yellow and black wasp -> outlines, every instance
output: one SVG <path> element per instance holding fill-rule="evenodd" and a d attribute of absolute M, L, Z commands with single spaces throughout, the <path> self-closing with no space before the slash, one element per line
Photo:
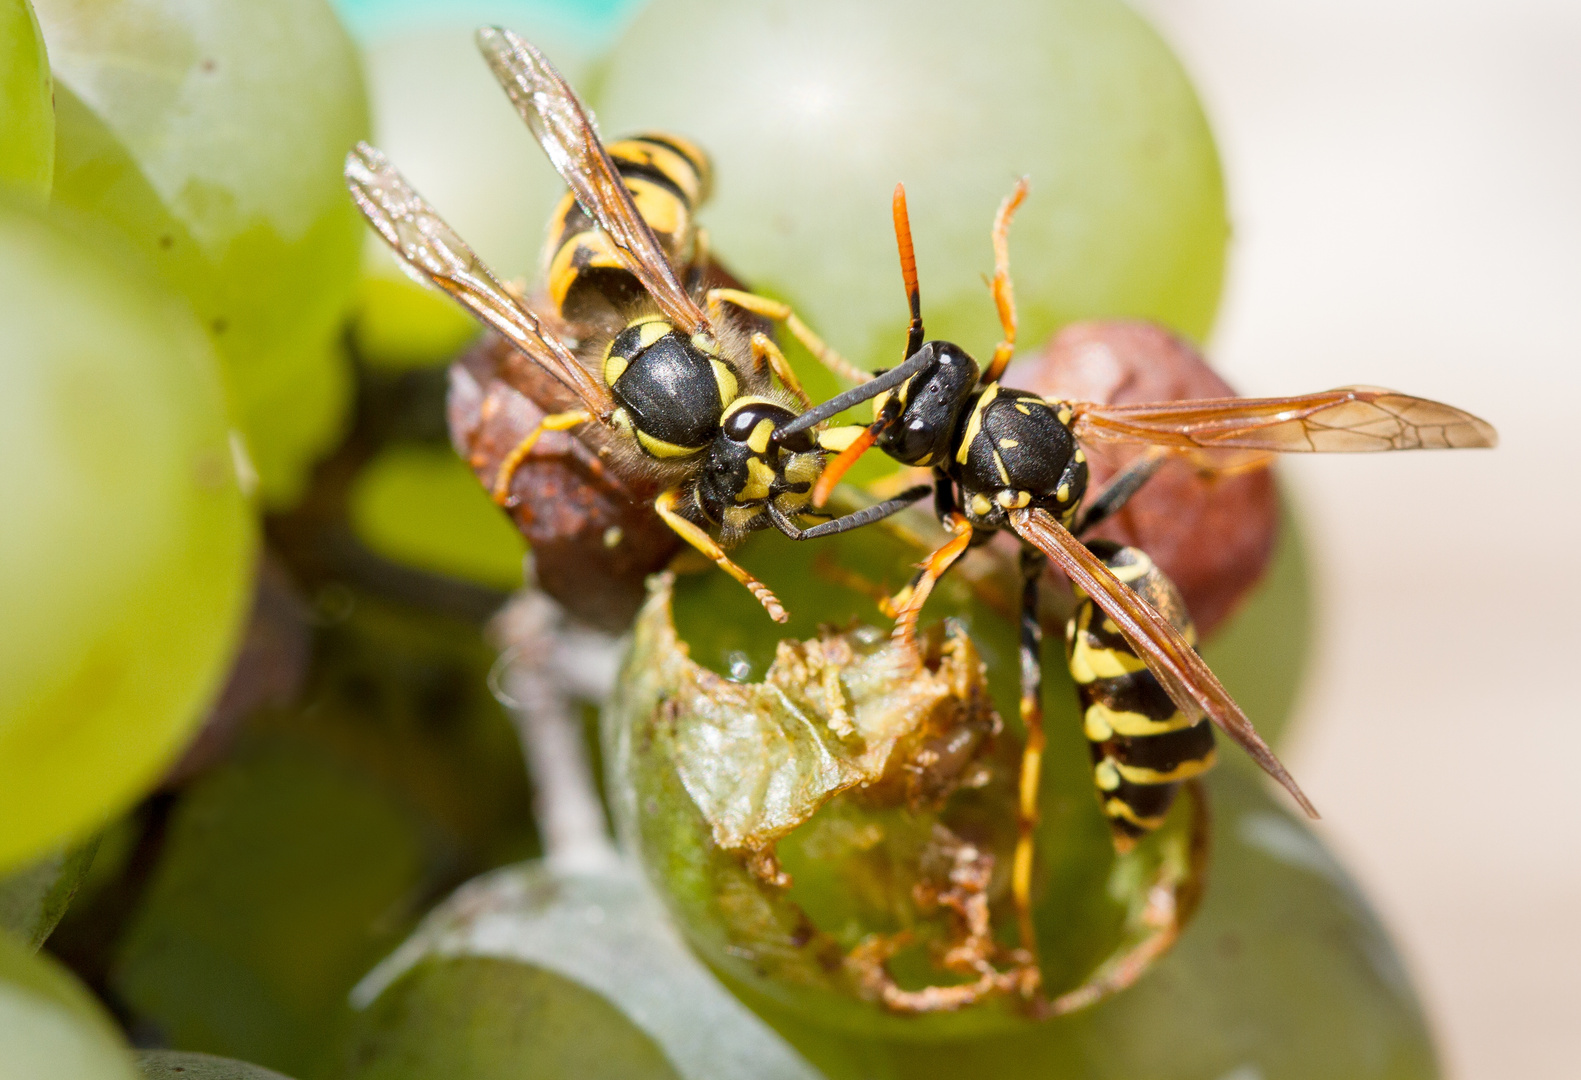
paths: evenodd
<path fill-rule="evenodd" d="M 1179 784 L 1211 764 L 1211 724 L 1226 732 L 1315 817 L 1311 803 L 1195 650 L 1179 595 L 1141 551 L 1083 544 L 1078 536 L 1125 504 L 1170 453 L 1193 454 L 1204 468 L 1245 468 L 1265 463 L 1274 452 L 1339 452 L 1492 447 L 1497 437 L 1491 425 L 1455 407 L 1382 389 L 1358 386 L 1286 398 L 1235 398 L 1122 405 L 1056 400 L 999 385 L 1015 347 L 1016 315 L 1008 262 L 1008 225 L 1029 190 L 1024 178 L 1001 206 L 992 229 L 996 269 L 990 286 L 1004 333 L 986 369 L 955 343 L 925 340 L 904 187 L 895 188 L 893 214 L 911 320 L 903 363 L 789 422 L 775 434 L 788 438 L 864 400 L 873 400 L 875 419 L 824 471 L 812 498 L 816 507 L 865 449 L 874 445 L 904 465 L 932 469 L 936 512 L 951 538 L 925 560 L 911 584 L 890 602 L 898 640 L 912 641 L 920 612 L 934 584 L 966 550 L 1008 527 L 1022 540 L 1021 713 L 1026 732 L 1019 800 L 1020 834 L 1011 878 L 1024 947 L 1034 949 L 1030 916 L 1032 857 L 1042 751 L 1040 583 L 1046 559 L 1065 574 L 1083 599 L 1069 630 L 1069 662 L 1081 694 L 1097 785 L 1118 846 L 1124 848 L 1160 823 Z M 1083 441 L 1130 442 L 1151 447 L 1082 509 L 1088 477 Z"/>
<path fill-rule="evenodd" d="M 623 460 L 624 471 L 645 470 L 663 483 L 653 508 L 670 528 L 750 590 L 776 621 L 788 618 L 772 592 L 729 558 L 725 550 L 759 528 L 774 527 L 796 540 L 842 533 L 898 511 L 926 494 L 926 486 L 849 515 L 802 528 L 795 521 L 810 512 L 809 499 L 829 455 L 844 448 L 860 429 L 807 425 L 774 439 L 810 402 L 773 339 L 731 321 L 730 308 L 784 324 L 836 371 L 850 371 L 784 304 L 735 289 L 711 289 L 700 306 L 676 269 L 677 262 L 690 273 L 702 263 L 689 211 L 705 192 L 709 172 L 701 151 L 667 136 L 647 136 L 619 143 L 620 164 L 600 140 L 593 120 L 564 79 L 533 45 L 506 30 L 485 27 L 477 36 L 485 59 L 570 190 L 551 235 L 546 277 L 556 314 L 584 315 L 602 302 L 621 316 L 595 355 L 580 355 L 489 270 L 470 248 L 408 184 L 377 149 L 363 143 L 349 154 L 344 174 L 358 207 L 412 275 L 448 293 L 569 390 L 581 406 L 544 416 L 503 462 L 494 486 L 498 499 L 508 493 L 511 477 L 544 432 L 603 427 L 612 437 L 600 440 L 600 453 Z"/>

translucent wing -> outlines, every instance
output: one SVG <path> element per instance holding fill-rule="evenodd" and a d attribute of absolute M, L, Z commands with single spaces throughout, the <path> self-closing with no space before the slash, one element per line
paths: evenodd
<path fill-rule="evenodd" d="M 594 415 L 605 419 L 615 407 L 611 395 L 558 338 L 543 332 L 538 319 L 515 298 L 470 248 L 411 187 L 378 149 L 360 142 L 347 158 L 344 174 L 352 196 L 368 221 L 396 253 L 404 270 L 416 280 L 437 286 L 506 338 L 576 394 Z"/>
<path fill-rule="evenodd" d="M 1081 440 L 1135 442 L 1185 449 L 1233 449 L 1286 452 L 1347 452 L 1492 447 L 1498 439 L 1492 426 L 1471 414 L 1448 405 L 1379 388 L 1358 386 L 1293 397 L 1255 399 L 1227 398 L 1134 405 L 1073 404 L 1075 434 Z"/>
<path fill-rule="evenodd" d="M 533 45 L 507 30 L 488 26 L 478 31 L 477 44 L 500 83 L 583 208 L 618 248 L 627 266 L 673 324 L 689 335 L 710 328 L 705 315 L 684 289 L 653 232 L 635 208 L 630 195 L 600 141 L 594 123 L 562 76 Z"/>
<path fill-rule="evenodd" d="M 1024 540 L 1046 554 L 1074 585 L 1087 594 L 1114 624 L 1181 710 L 1194 719 L 1206 717 L 1252 756 L 1255 761 L 1287 790 L 1311 817 L 1318 813 L 1291 776 L 1207 666 L 1176 629 L 1127 586 L 1051 515 L 1039 509 L 1022 509 L 1010 511 L 1011 525 Z"/>

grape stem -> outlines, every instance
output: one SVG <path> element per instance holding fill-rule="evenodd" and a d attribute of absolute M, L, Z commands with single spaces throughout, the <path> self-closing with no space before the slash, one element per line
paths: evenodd
<path fill-rule="evenodd" d="M 618 639 L 574 621 L 555 600 L 529 586 L 516 594 L 489 625 L 500 656 L 490 677 L 491 689 L 510 714 L 517 730 L 534 794 L 534 811 L 547 862 L 561 870 L 586 871 L 606 870 L 619 862 L 587 757 L 580 706 L 584 703 L 602 705 L 612 691 L 618 663 Z"/>

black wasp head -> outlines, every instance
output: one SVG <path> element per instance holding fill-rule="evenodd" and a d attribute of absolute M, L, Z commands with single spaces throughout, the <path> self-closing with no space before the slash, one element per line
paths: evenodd
<path fill-rule="evenodd" d="M 877 438 L 877 446 L 888 455 L 907 465 L 932 466 L 946 459 L 950 454 L 958 421 L 978 381 L 979 369 L 977 362 L 959 346 L 945 341 L 926 342 L 909 361 L 923 359 L 922 368 L 896 389 L 875 399 L 875 416 L 882 417 L 887 413 L 893 417 Z"/>
<path fill-rule="evenodd" d="M 813 437 L 809 431 L 799 431 L 782 438 L 777 436 L 776 429 L 795 419 L 797 414 L 779 404 L 761 399 L 751 398 L 738 401 L 727 413 L 722 424 L 722 433 L 729 441 L 746 445 L 759 455 L 767 454 L 771 442 L 789 452 L 809 452 L 814 449 Z"/>

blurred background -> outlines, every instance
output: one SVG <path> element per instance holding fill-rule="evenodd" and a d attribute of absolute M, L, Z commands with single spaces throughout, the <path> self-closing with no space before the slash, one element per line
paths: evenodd
<path fill-rule="evenodd" d="M 1563 0 L 1330 2 L 1231 0 L 1142 0 L 1138 5 L 1177 48 L 1201 92 L 1222 153 L 1234 232 L 1225 298 L 1209 347 L 1214 364 L 1245 394 L 1360 381 L 1400 387 L 1472 408 L 1498 426 L 1502 445 L 1492 453 L 1287 461 L 1319 576 L 1319 647 L 1297 713 L 1288 761 L 1325 815 L 1319 829 L 1338 846 L 1380 908 L 1417 975 L 1451 1075 L 1467 1080 L 1575 1076 L 1581 1034 L 1572 1021 L 1581 990 L 1581 838 L 1572 821 L 1581 730 L 1570 673 L 1581 639 L 1575 612 L 1581 596 L 1581 514 L 1571 493 L 1579 456 L 1571 434 L 1581 371 L 1575 316 L 1581 270 L 1581 7 Z"/>

